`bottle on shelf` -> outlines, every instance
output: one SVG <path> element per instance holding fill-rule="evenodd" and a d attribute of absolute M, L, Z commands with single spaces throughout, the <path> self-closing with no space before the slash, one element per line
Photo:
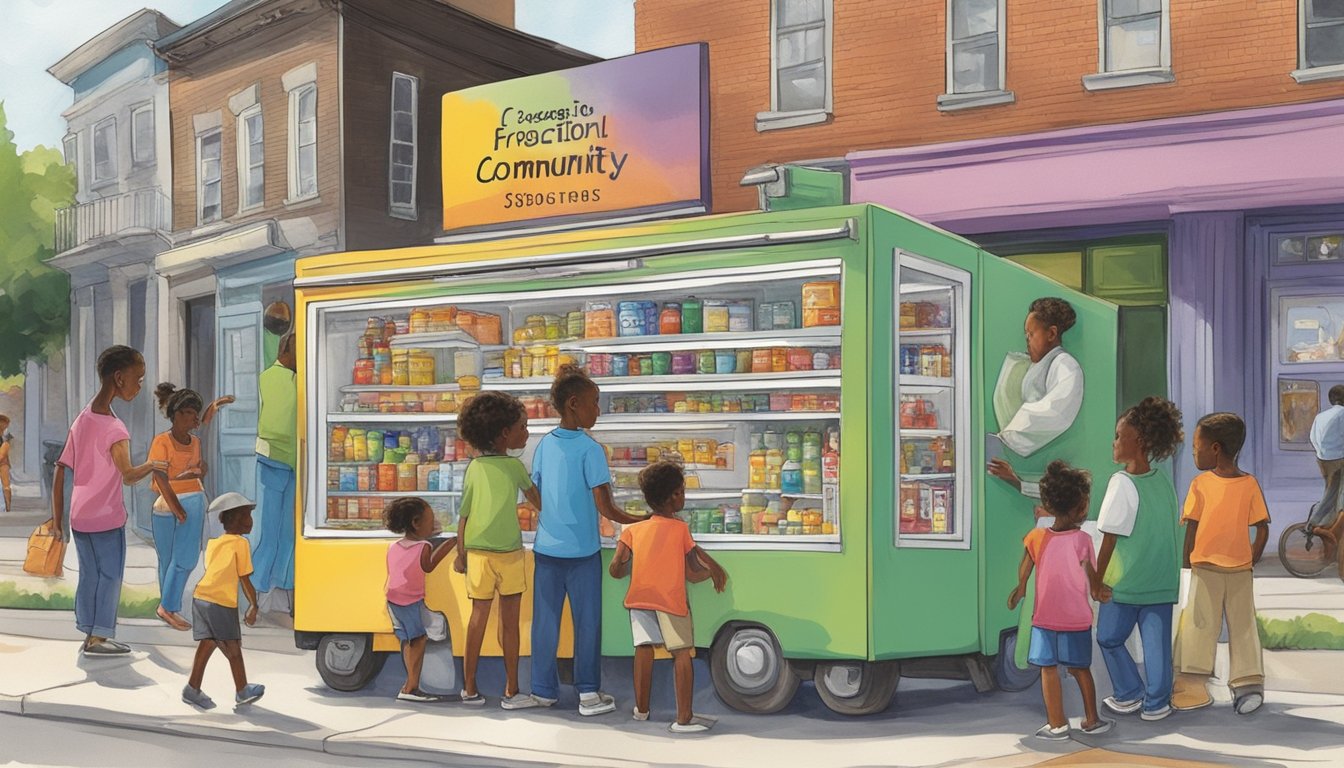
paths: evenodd
<path fill-rule="evenodd" d="M 753 435 L 754 441 L 749 456 L 749 486 L 753 488 L 762 489 L 766 488 L 766 476 L 767 472 L 766 461 L 767 449 L 764 442 L 764 433 L 757 432 Z"/>
<path fill-rule="evenodd" d="M 780 490 L 785 493 L 803 493 L 804 488 L 803 484 L 802 467 L 801 460 L 788 458 L 781 467 L 780 480 Z"/>

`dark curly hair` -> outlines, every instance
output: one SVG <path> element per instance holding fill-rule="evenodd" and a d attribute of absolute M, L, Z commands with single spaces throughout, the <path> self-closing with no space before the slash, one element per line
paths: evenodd
<path fill-rule="evenodd" d="M 1120 420 L 1131 425 L 1138 433 L 1140 444 L 1151 461 L 1160 461 L 1174 456 L 1178 446 L 1184 439 L 1181 412 L 1173 402 L 1157 396 L 1150 396 L 1122 413 Z"/>
<path fill-rule="evenodd" d="M 462 407 L 457 420 L 459 434 L 474 448 L 482 453 L 494 451 L 496 443 L 503 431 L 526 416 L 526 408 L 517 398 L 504 392 L 484 391 L 474 396 Z"/>
<path fill-rule="evenodd" d="M 1034 314 L 1041 323 L 1047 327 L 1054 326 L 1058 328 L 1061 336 L 1076 324 L 1077 317 L 1075 311 L 1069 302 L 1061 298 L 1055 297 L 1043 297 L 1033 301 L 1029 309 L 1029 314 Z"/>
<path fill-rule="evenodd" d="M 1245 422 L 1237 414 L 1228 412 L 1216 412 L 1204 416 L 1197 422 L 1197 430 L 1201 430 L 1208 441 L 1220 444 L 1223 452 L 1231 458 L 1236 459 L 1245 442 L 1246 432 Z"/>
<path fill-rule="evenodd" d="M 255 505 L 247 505 L 222 511 L 220 514 L 220 524 L 226 532 L 230 532 L 236 528 L 237 523 L 244 515 L 252 512 Z"/>
<path fill-rule="evenodd" d="M 155 394 L 160 408 L 169 420 L 173 419 L 176 413 L 183 409 L 195 409 L 199 416 L 205 408 L 204 401 L 201 395 L 192 389 L 184 388 L 179 389 L 174 384 L 167 382 L 162 382 L 155 388 Z"/>
<path fill-rule="evenodd" d="M 138 350 L 124 345 L 114 345 L 103 350 L 97 359 L 96 366 L 100 380 L 105 381 L 118 372 L 144 363 L 144 358 Z"/>
<path fill-rule="evenodd" d="M 427 502 L 418 497 L 399 497 L 388 503 L 383 512 L 383 520 L 386 528 L 393 533 L 403 534 L 411 530 L 415 520 L 423 511 L 431 509 Z"/>
<path fill-rule="evenodd" d="M 656 509 L 665 505 L 680 488 L 684 487 L 684 477 L 681 467 L 670 461 L 658 461 L 642 469 L 637 477 L 641 491 L 650 507 Z"/>
<path fill-rule="evenodd" d="M 1091 476 L 1089 471 L 1073 467 L 1063 460 L 1054 460 L 1048 466 L 1039 483 L 1042 504 L 1052 515 L 1059 516 L 1069 515 L 1077 510 L 1091 490 Z"/>
<path fill-rule="evenodd" d="M 551 401 L 558 412 L 563 413 L 566 404 L 570 398 L 576 397 L 590 387 L 596 390 L 597 386 L 582 367 L 572 364 L 561 365 L 550 390 Z"/>

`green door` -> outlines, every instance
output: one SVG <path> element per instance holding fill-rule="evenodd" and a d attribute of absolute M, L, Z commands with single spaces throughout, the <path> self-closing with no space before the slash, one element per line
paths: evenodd
<path fill-rule="evenodd" d="M 1022 539 L 1034 525 L 1034 501 L 984 471 L 984 433 L 997 433 L 1000 428 L 991 401 L 1007 353 L 1025 351 L 1024 320 L 1032 300 L 1053 295 L 1068 300 L 1077 314 L 1077 324 L 1063 335 L 1063 348 L 1077 360 L 1083 372 L 1084 388 L 1081 408 L 1070 429 L 1024 458 L 1008 450 L 1006 457 L 1023 479 L 1036 480 L 1050 461 L 1059 458 L 1093 473 L 1092 516 L 1095 520 L 1108 476 L 1117 468 L 1110 461 L 1117 400 L 1117 307 L 1065 287 L 1025 267 L 982 252 L 980 304 L 981 326 L 983 429 L 973 448 L 978 480 L 983 486 L 979 525 L 982 581 L 980 596 L 983 610 L 982 641 L 984 653 L 996 654 L 1003 631 L 1018 626 L 1018 612 L 1007 609 L 1007 596 L 1016 582 L 1016 571 L 1023 552 Z"/>

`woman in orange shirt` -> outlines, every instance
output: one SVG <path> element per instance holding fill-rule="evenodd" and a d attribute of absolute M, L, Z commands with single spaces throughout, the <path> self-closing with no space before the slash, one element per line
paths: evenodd
<path fill-rule="evenodd" d="M 187 577 L 199 562 L 206 509 L 206 499 L 202 482 L 207 470 L 202 454 L 200 440 L 191 432 L 210 421 L 218 407 L 235 401 L 232 396 L 221 397 L 205 408 L 202 397 L 192 389 L 177 389 L 173 384 L 165 382 L 158 385 L 155 391 L 160 407 L 171 423 L 171 430 L 158 434 L 152 441 L 148 457 L 154 468 L 153 482 L 160 495 L 153 505 L 152 530 L 158 561 L 158 572 L 161 598 L 156 613 L 161 620 L 176 629 L 186 631 L 192 626 L 180 615 Z"/>

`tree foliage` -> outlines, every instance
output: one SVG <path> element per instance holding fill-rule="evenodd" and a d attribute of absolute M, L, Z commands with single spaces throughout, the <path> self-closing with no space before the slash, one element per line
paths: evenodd
<path fill-rule="evenodd" d="M 42 360 L 64 344 L 69 327 L 70 293 L 68 275 L 45 264 L 54 254 L 54 229 L 57 209 L 73 204 L 76 185 L 74 170 L 65 164 L 59 151 L 41 146 L 20 154 L 12 132 L 7 129 L 4 105 L 0 101 L 0 339 L 0 376 L 21 373 L 25 360 Z"/>

